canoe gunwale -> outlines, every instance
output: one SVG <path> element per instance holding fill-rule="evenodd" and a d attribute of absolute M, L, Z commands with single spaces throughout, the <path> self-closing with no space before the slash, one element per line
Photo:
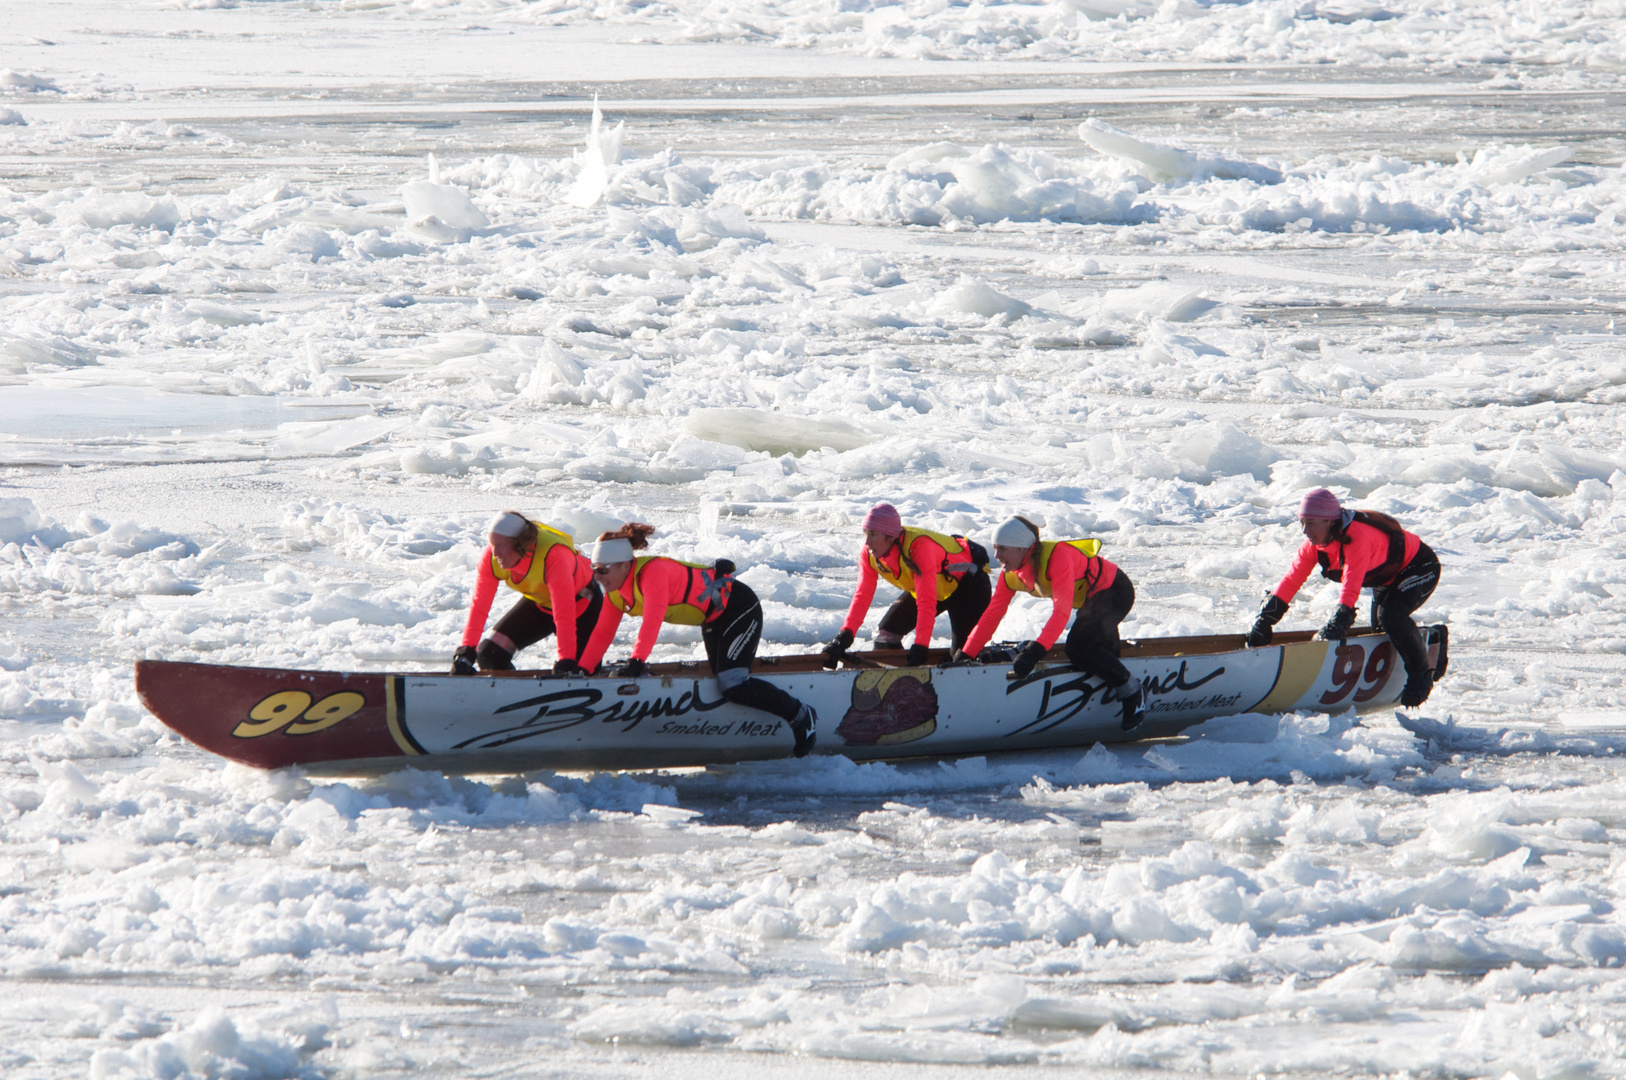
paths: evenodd
<path fill-rule="evenodd" d="M 900 669 L 939 666 L 949 661 L 952 650 L 944 648 L 930 649 L 925 664 L 908 665 L 906 649 L 850 650 L 835 669 L 826 669 L 819 653 L 758 656 L 753 669 L 770 674 L 799 674 L 835 670 Z M 1247 649 L 1244 634 L 1231 634 L 1123 640 L 1121 658 L 1125 660 L 1216 655 Z M 709 670 L 704 659 L 646 664 L 647 676 L 691 677 L 698 673 L 703 677 Z M 509 678 L 621 679 L 606 669 L 591 676 L 557 676 L 549 669 L 517 669 L 506 671 L 480 671 L 476 678 Z M 1277 632 L 1268 647 L 1306 642 L 1315 639 L 1316 630 Z M 1040 659 L 1043 664 L 1069 664 L 1063 646 L 1056 645 Z M 1369 626 L 1352 628 L 1350 638 L 1384 636 L 1382 632 Z M 390 674 L 439 675 L 445 671 L 426 672 L 394 672 Z M 1020 643 L 1000 643 L 1011 647 Z"/>

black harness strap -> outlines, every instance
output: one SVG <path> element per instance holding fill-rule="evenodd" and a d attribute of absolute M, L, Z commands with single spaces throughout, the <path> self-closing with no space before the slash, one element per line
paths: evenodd
<path fill-rule="evenodd" d="M 1362 587 L 1380 587 L 1391 583 L 1404 567 L 1405 534 L 1403 528 L 1395 518 L 1382 512 L 1355 510 L 1352 521 L 1377 529 L 1385 535 L 1388 545 L 1386 560 L 1368 571 L 1363 578 Z M 1345 556 L 1344 547 L 1350 540 L 1347 529 L 1336 535 L 1340 567 L 1332 567 L 1329 555 L 1324 550 L 1316 553 L 1323 577 L 1336 582 L 1343 582 Z"/>

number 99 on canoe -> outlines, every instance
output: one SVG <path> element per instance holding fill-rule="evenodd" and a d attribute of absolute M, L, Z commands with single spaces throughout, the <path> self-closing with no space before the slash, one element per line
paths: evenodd
<path fill-rule="evenodd" d="M 1385 640 L 1375 644 L 1369 660 L 1362 645 L 1354 643 L 1343 644 L 1336 649 L 1331 675 L 1333 687 L 1321 696 L 1320 703 L 1324 706 L 1335 705 L 1349 695 L 1359 683 L 1366 682 L 1365 688 L 1354 693 L 1354 702 L 1363 703 L 1377 696 L 1383 689 L 1395 666 L 1395 653 L 1391 641 Z"/>
<path fill-rule="evenodd" d="M 341 691 L 324 697 L 313 704 L 311 694 L 298 690 L 284 690 L 269 695 L 250 708 L 248 719 L 241 722 L 233 729 L 232 735 L 239 738 L 257 738 L 286 728 L 287 735 L 307 735 L 326 730 L 354 714 L 366 705 L 365 697 L 356 691 Z"/>

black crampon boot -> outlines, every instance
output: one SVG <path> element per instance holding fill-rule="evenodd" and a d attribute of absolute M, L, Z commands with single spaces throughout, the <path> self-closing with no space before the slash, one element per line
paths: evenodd
<path fill-rule="evenodd" d="M 1432 672 L 1426 669 L 1413 674 L 1409 674 L 1398 703 L 1405 708 L 1415 708 L 1425 702 L 1430 695 L 1434 682 Z"/>
<path fill-rule="evenodd" d="M 1398 703 L 1404 708 L 1414 708 L 1422 704 L 1430 695 L 1434 683 L 1433 669 L 1428 660 L 1427 649 L 1419 630 L 1410 619 L 1388 620 L 1400 623 L 1385 628 L 1402 662 L 1407 678 Z"/>
<path fill-rule="evenodd" d="M 1122 708 L 1121 729 L 1125 731 L 1133 730 L 1141 724 L 1144 719 L 1142 687 L 1137 682 L 1130 680 L 1116 687 L 1108 688 L 1107 699 L 1120 701 Z"/>
<path fill-rule="evenodd" d="M 804 703 L 800 707 L 795 718 L 788 722 L 795 742 L 793 753 L 795 758 L 802 758 L 812 753 L 816 744 L 816 712 Z"/>

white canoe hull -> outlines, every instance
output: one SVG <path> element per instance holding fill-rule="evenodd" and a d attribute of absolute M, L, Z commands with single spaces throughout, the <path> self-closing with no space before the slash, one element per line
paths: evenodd
<path fill-rule="evenodd" d="M 647 677 L 562 679 L 539 673 L 467 677 L 436 674 L 353 674 L 279 671 L 142 661 L 137 684 L 150 710 L 189 739 L 223 756 L 263 767 L 298 765 L 317 773 L 373 773 L 409 766 L 461 773 L 690 766 L 787 757 L 793 744 L 788 726 L 777 717 L 728 703 L 703 664 L 660 664 Z M 1214 717 L 1252 712 L 1374 710 L 1395 705 L 1405 677 L 1388 638 L 1368 633 L 1338 645 L 1283 634 L 1284 643 L 1258 649 L 1222 647 L 1237 638 L 1181 639 L 1190 649 L 1172 648 L 1173 638 L 1126 649 L 1124 662 L 1145 691 L 1145 721 L 1132 732 L 1122 731 L 1120 705 L 1102 700 L 1103 683 L 1054 663 L 1042 664 L 1026 680 L 1009 680 L 1009 666 L 816 668 L 807 657 L 764 662 L 756 673 L 812 706 L 818 714 L 818 752 L 865 760 L 1057 748 L 1170 736 Z M 1436 664 L 1443 669 L 1445 628 L 1424 629 Z"/>

